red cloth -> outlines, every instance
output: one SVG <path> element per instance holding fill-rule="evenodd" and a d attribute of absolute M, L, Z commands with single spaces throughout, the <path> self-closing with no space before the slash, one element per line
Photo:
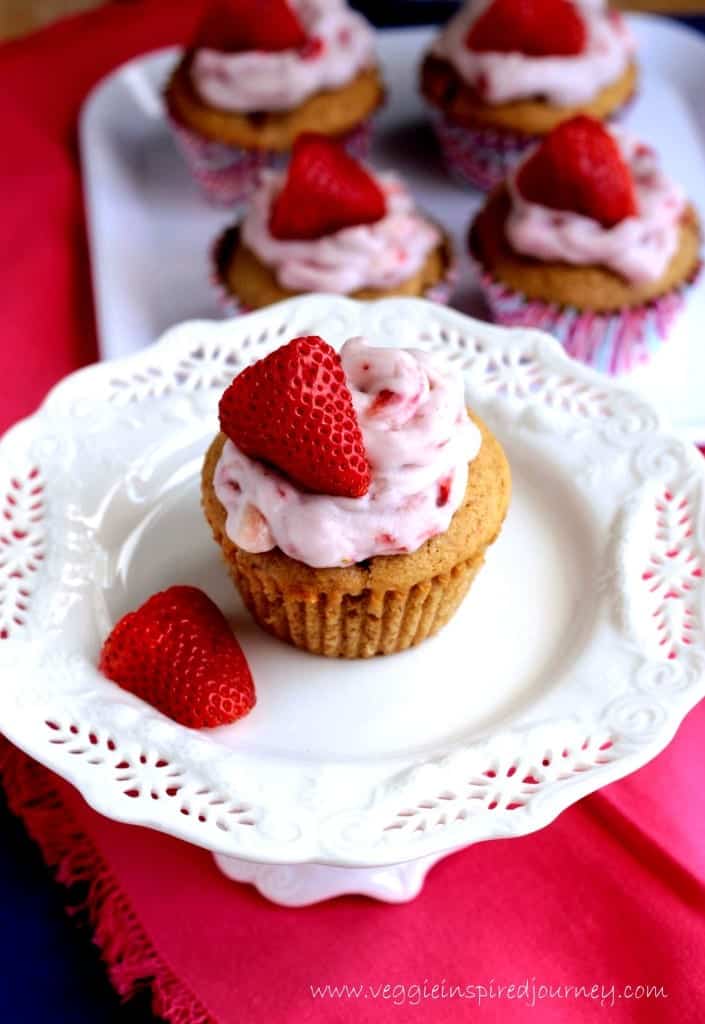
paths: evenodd
<path fill-rule="evenodd" d="M 93 814 L 72 789 L 5 744 L 0 755 L 8 796 L 64 882 L 90 880 L 89 908 L 113 983 L 126 995 L 144 978 L 153 985 L 156 1010 L 181 1024 L 210 1021 L 222 1024 L 258 1020 L 279 1022 L 396 1020 L 455 1021 L 477 1015 L 490 1022 L 699 1022 L 705 1019 L 705 793 L 702 786 L 705 706 L 692 712 L 669 749 L 648 767 L 566 812 L 548 829 L 523 839 L 482 844 L 449 858 L 432 871 L 421 897 L 408 905 L 390 906 L 348 897 L 307 910 L 286 910 L 267 904 L 254 891 L 221 878 L 208 854 L 149 831 L 117 824 Z M 133 54 L 182 39 L 193 25 L 197 5 L 147 0 L 139 4 L 113 4 L 0 50 L 0 103 L 5 143 L 0 167 L 5 257 L 0 283 L 4 326 L 0 358 L 0 429 L 33 410 L 49 386 L 65 373 L 96 356 L 76 140 L 76 118 L 82 98 L 100 77 Z M 421 996 L 444 982 L 450 985 L 597 985 L 605 1000 L 568 997 L 540 1000 L 533 1008 L 512 998 L 463 1000 Z M 310 985 L 382 985 L 378 998 L 314 999 Z M 668 997 L 636 1001 L 619 996 L 625 984 L 662 986 Z"/>

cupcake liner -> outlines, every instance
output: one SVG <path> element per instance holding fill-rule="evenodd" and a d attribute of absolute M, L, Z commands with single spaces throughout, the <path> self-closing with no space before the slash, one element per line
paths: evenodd
<path fill-rule="evenodd" d="M 543 136 L 488 128 L 475 128 L 464 126 L 448 117 L 444 113 L 434 109 L 432 115 L 434 128 L 439 141 L 445 163 L 451 175 L 464 183 L 483 191 L 489 191 L 501 182 L 512 170 L 532 145 L 540 141 Z M 635 92 L 606 119 L 609 123 L 620 120 L 633 104 Z"/>
<path fill-rule="evenodd" d="M 464 183 L 487 192 L 501 182 L 529 148 L 540 137 L 505 131 L 467 127 L 453 121 L 444 114 L 434 111 L 433 120 L 435 131 L 439 141 L 445 163 L 450 173 Z"/>
<path fill-rule="evenodd" d="M 484 559 L 484 550 L 470 559 L 459 563 L 452 570 L 428 578 L 408 588 L 381 592 L 367 590 L 359 594 L 323 591 L 313 599 L 302 598 L 300 586 L 284 587 L 265 573 L 259 573 L 227 559 L 228 571 L 250 614 L 261 627 L 281 640 L 313 654 L 349 659 L 396 653 L 418 644 L 441 629 L 458 609 Z"/>
<path fill-rule="evenodd" d="M 235 224 L 225 229 L 214 241 L 210 249 L 209 259 L 210 267 L 210 280 L 215 292 L 218 304 L 224 316 L 234 316 L 253 311 L 231 292 L 226 282 L 225 272 L 239 237 L 239 225 Z M 450 239 L 444 236 L 444 251 L 446 259 L 446 268 L 443 277 L 433 285 L 427 288 L 421 297 L 442 305 L 448 305 L 458 279 L 458 270 L 456 256 Z"/>
<path fill-rule="evenodd" d="M 681 285 L 648 303 L 612 312 L 599 313 L 529 299 L 480 269 L 480 280 L 482 289 L 495 321 L 501 325 L 539 328 L 554 335 L 572 357 L 610 375 L 616 375 L 632 370 L 648 361 L 651 355 L 666 339 L 685 304 L 688 293 L 701 270 L 699 266 L 695 273 Z"/>
<path fill-rule="evenodd" d="M 192 176 L 207 199 L 215 205 L 235 205 L 246 201 L 256 184 L 260 174 L 265 169 L 282 166 L 288 161 L 289 153 L 264 150 L 246 149 L 239 146 L 213 141 L 205 138 L 186 126 L 169 113 L 168 118 L 176 144 L 183 156 Z M 372 136 L 372 118 L 368 118 L 349 133 L 339 137 L 347 149 L 356 159 L 364 159 L 369 152 Z"/>

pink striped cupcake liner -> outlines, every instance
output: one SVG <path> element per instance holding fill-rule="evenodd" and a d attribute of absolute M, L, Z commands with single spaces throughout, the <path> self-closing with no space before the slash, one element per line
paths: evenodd
<path fill-rule="evenodd" d="M 534 144 L 540 141 L 541 136 L 487 128 L 473 128 L 462 125 L 446 116 L 443 112 L 432 109 L 432 120 L 446 166 L 450 174 L 463 183 L 483 191 L 489 191 L 500 183 L 511 171 Z M 619 120 L 632 104 L 634 99 L 633 95 L 607 119 L 610 123 Z"/>
<path fill-rule="evenodd" d="M 232 206 L 245 202 L 256 185 L 261 172 L 266 169 L 285 165 L 290 153 L 249 149 L 209 140 L 183 125 L 170 114 L 168 118 L 174 138 L 192 176 L 207 199 L 216 206 Z M 356 127 L 352 132 L 340 137 L 347 150 L 357 159 L 363 159 L 369 154 L 372 138 L 372 117 Z"/>
<path fill-rule="evenodd" d="M 546 331 L 557 338 L 572 357 L 610 375 L 628 372 L 647 362 L 651 355 L 667 338 L 686 301 L 688 293 L 701 270 L 699 266 L 695 273 L 679 287 L 647 303 L 613 312 L 599 313 L 527 299 L 524 295 L 508 287 L 480 269 L 480 284 L 494 321 L 502 325 L 538 328 Z"/>
<path fill-rule="evenodd" d="M 229 317 L 251 312 L 251 308 L 240 302 L 228 288 L 225 278 L 225 269 L 228 265 L 239 239 L 239 226 L 235 224 L 224 230 L 213 242 L 210 252 L 210 280 L 215 291 L 218 303 L 223 315 Z M 443 305 L 449 304 L 458 279 L 457 259 L 450 240 L 446 238 L 445 243 L 448 262 L 445 274 L 437 283 L 426 289 L 422 297 L 430 301 Z"/>

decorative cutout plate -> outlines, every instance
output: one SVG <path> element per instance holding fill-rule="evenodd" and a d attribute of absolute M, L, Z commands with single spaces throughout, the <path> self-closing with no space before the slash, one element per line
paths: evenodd
<path fill-rule="evenodd" d="M 497 329 L 417 299 L 369 304 L 311 295 L 227 323 L 191 322 L 171 329 L 158 344 L 122 361 L 90 367 L 62 381 L 35 416 L 11 429 L 0 445 L 0 727 L 14 743 L 76 785 L 95 809 L 114 818 L 157 828 L 228 857 L 287 864 L 311 862 L 364 867 L 426 858 L 482 839 L 522 835 L 546 825 L 568 804 L 641 766 L 668 743 L 683 716 L 705 693 L 703 638 L 705 550 L 702 458 L 666 431 L 655 412 L 634 395 L 570 360 L 541 332 Z M 501 437 L 512 463 L 515 490 L 505 529 L 457 617 L 439 636 L 409 653 L 367 662 L 336 662 L 307 656 L 264 635 L 250 621 L 229 584 L 199 508 L 199 463 L 216 427 L 217 399 L 236 371 L 297 334 L 319 332 L 335 345 L 360 332 L 378 344 L 412 345 L 442 353 L 465 373 L 469 401 Z M 260 698 L 253 715 L 233 726 L 199 734 L 182 728 L 104 679 L 94 668 L 102 640 L 117 617 L 158 589 L 176 581 L 203 586 L 231 616 L 252 666 Z"/>

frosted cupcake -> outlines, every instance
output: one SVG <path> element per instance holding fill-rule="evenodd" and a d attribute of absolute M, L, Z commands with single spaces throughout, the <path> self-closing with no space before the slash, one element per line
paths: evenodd
<path fill-rule="evenodd" d="M 608 373 L 620 373 L 646 361 L 652 351 L 667 337 L 700 267 L 700 234 L 697 216 L 680 187 L 663 173 L 654 150 L 637 140 L 608 130 L 600 122 L 581 116 L 557 127 L 490 196 L 473 223 L 470 236 L 471 253 L 480 268 L 483 289 L 495 320 L 501 324 L 542 327 L 557 336 L 571 355 Z"/>
<path fill-rule="evenodd" d="M 363 156 L 368 148 L 371 117 L 384 98 L 384 89 L 376 64 L 374 32 L 362 16 L 349 9 L 343 0 L 269 0 L 265 10 L 260 0 L 218 0 L 210 5 L 193 42 L 178 65 L 166 89 L 166 101 L 175 136 L 195 178 L 210 200 L 228 205 L 246 199 L 262 169 L 280 162 L 301 132 L 314 130 L 339 139 Z"/>
<path fill-rule="evenodd" d="M 441 229 L 416 209 L 412 197 L 396 174 L 373 174 L 351 157 L 340 145 L 320 135 L 304 135 L 297 139 L 288 171 L 265 171 L 241 222 L 226 231 L 214 248 L 214 275 L 230 311 L 259 308 L 305 292 L 328 292 L 363 299 L 374 299 L 392 295 L 420 296 L 447 302 L 453 282 L 454 270 L 451 242 Z"/>
<path fill-rule="evenodd" d="M 402 651 L 440 630 L 459 606 L 505 518 L 510 492 L 510 472 L 501 446 L 483 424 L 465 410 L 463 378 L 422 351 L 371 347 L 360 337 L 344 343 L 340 356 L 318 336 L 296 339 L 243 371 L 226 391 L 220 403 L 221 432 L 210 446 L 202 472 L 203 508 L 233 580 L 255 621 L 280 639 L 308 651 L 332 657 L 359 658 Z"/>
<path fill-rule="evenodd" d="M 616 114 L 632 96 L 637 78 L 633 40 L 620 13 L 605 10 L 601 1 L 576 3 L 565 0 L 472 0 L 451 20 L 433 44 L 422 65 L 422 92 L 434 110 L 434 122 L 449 170 L 471 185 L 486 191 L 498 183 L 531 145 L 565 120 L 582 112 L 603 120 Z"/>

